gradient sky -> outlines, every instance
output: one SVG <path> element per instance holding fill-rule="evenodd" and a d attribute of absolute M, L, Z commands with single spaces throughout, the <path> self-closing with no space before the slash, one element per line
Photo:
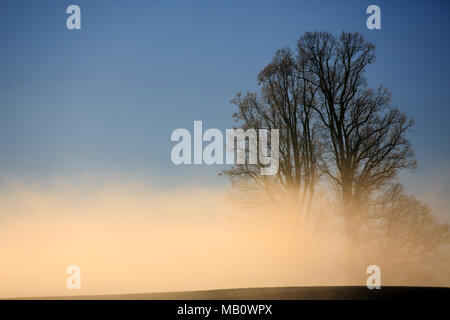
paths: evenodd
<path fill-rule="evenodd" d="M 109 1 L 99 0 L 45 1 L 1 0 L 0 6 L 0 182 L 12 179 L 30 179 L 41 181 L 56 176 L 117 172 L 130 176 L 154 177 L 162 184 L 178 184 L 199 179 L 216 184 L 225 180 L 215 175 L 221 168 L 203 166 L 177 167 L 170 162 L 170 134 L 176 128 L 183 127 L 192 130 L 193 120 L 203 120 L 204 128 L 231 128 L 234 108 L 229 102 L 238 91 L 257 91 L 256 75 L 270 60 L 276 49 L 289 45 L 294 46 L 299 36 L 308 31 L 323 30 L 335 33 L 358 31 L 377 46 L 377 62 L 368 69 L 368 81 L 372 85 L 386 84 L 394 94 L 394 104 L 416 120 L 412 141 L 419 161 L 418 177 L 437 167 L 446 167 L 450 159 L 449 56 L 450 5 L 448 1 L 215 1 Z M 65 28 L 66 8 L 71 4 L 80 5 L 82 13 L 82 31 L 70 31 Z M 367 30 L 365 9 L 371 4 L 379 4 L 382 12 L 382 30 L 374 31 Z"/>

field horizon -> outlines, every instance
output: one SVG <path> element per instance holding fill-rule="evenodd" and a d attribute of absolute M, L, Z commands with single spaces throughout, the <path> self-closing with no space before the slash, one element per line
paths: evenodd
<path fill-rule="evenodd" d="M 0 300 L 350 300 L 401 300 L 406 299 L 410 300 L 423 299 L 429 300 L 450 298 L 450 287 L 412 286 L 388 286 L 377 289 L 370 290 L 364 286 L 306 286 L 302 287 L 266 287 L 244 288 L 222 289 L 206 290 L 184 291 L 158 292 L 145 293 L 113 294 L 58 296 L 32 297 L 13 297 Z"/>

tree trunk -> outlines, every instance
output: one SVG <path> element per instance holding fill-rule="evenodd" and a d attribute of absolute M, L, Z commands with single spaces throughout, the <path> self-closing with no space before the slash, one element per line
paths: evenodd
<path fill-rule="evenodd" d="M 342 188 L 343 199 L 344 221 L 344 227 L 345 247 L 344 251 L 345 257 L 344 256 L 345 261 L 344 270 L 346 284 L 348 285 L 352 284 L 355 267 L 355 263 L 353 247 L 355 242 L 355 235 L 356 231 L 355 220 L 355 215 L 353 211 L 352 198 L 352 189 L 351 182 L 348 181 L 348 179 L 343 179 L 344 182 Z"/>

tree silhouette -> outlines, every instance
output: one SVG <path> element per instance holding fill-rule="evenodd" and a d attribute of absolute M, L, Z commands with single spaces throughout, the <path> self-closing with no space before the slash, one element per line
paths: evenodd
<path fill-rule="evenodd" d="M 261 87 L 261 92 L 259 96 L 255 93 L 239 94 L 231 101 L 238 107 L 238 111 L 232 115 L 241 129 L 280 129 L 279 171 L 277 175 L 272 177 L 259 175 L 259 165 L 238 165 L 230 170 L 226 170 L 222 173 L 230 177 L 238 201 L 242 199 L 246 204 L 253 203 L 260 204 L 266 202 L 279 206 L 289 204 L 289 212 L 297 225 L 302 221 L 304 232 L 309 220 L 311 204 L 320 173 L 318 165 L 318 159 L 321 153 L 320 132 L 320 124 L 314 112 L 313 107 L 315 100 L 316 89 L 307 81 L 300 76 L 303 67 L 289 48 L 285 48 L 277 51 L 271 62 L 258 74 L 258 82 Z"/>
<path fill-rule="evenodd" d="M 406 135 L 413 122 L 403 113 L 391 105 L 391 94 L 386 88 L 380 87 L 376 90 L 369 89 L 365 76 L 366 67 L 375 61 L 375 46 L 367 41 L 358 33 L 342 33 L 339 38 L 325 32 L 305 33 L 298 43 L 298 52 L 307 67 L 304 79 L 318 88 L 318 102 L 314 107 L 327 131 L 326 137 L 327 155 L 322 167 L 325 173 L 339 185 L 341 192 L 345 223 L 346 242 L 354 244 L 358 242 L 358 219 L 361 203 L 369 198 L 372 191 L 377 189 L 396 178 L 399 170 L 405 168 L 413 168 L 417 165 L 413 158 L 413 151 Z M 351 267 L 354 263 L 351 252 L 346 253 L 348 260 L 347 273 L 352 274 Z"/>
<path fill-rule="evenodd" d="M 402 186 L 398 183 L 393 183 L 382 190 L 372 203 L 367 203 L 364 209 L 366 213 L 364 223 L 366 230 L 363 243 L 368 254 L 363 259 L 370 260 L 377 259 L 384 270 L 384 278 L 391 283 L 405 285 L 415 280 L 419 283 L 424 280 L 432 284 L 433 276 L 436 272 L 450 277 L 450 257 L 446 248 L 450 243 L 450 228 L 448 224 L 443 224 L 436 220 L 428 206 L 422 203 L 414 197 L 405 194 Z"/>
<path fill-rule="evenodd" d="M 375 46 L 367 41 L 358 33 L 343 33 L 338 37 L 326 32 L 307 32 L 299 39 L 295 54 L 289 47 L 278 50 L 272 60 L 258 75 L 258 83 L 261 88 L 260 94 L 250 93 L 243 95 L 239 92 L 233 102 L 239 109 L 233 116 L 241 129 L 280 129 L 280 169 L 276 177 L 259 176 L 259 165 L 238 165 L 222 173 L 231 179 L 233 190 L 242 203 L 263 203 L 268 200 L 271 204 L 295 203 L 288 208 L 301 226 L 301 232 L 306 235 L 310 230 L 310 218 L 314 210 L 313 206 L 315 191 L 320 184 L 331 186 L 338 197 L 344 222 L 346 273 L 348 281 L 361 269 L 357 257 L 365 246 L 372 245 L 371 239 L 381 237 L 386 244 L 385 250 L 368 250 L 379 253 L 378 257 L 397 255 L 398 247 L 402 247 L 404 260 L 416 265 L 431 260 L 431 256 L 437 256 L 438 249 L 448 238 L 448 227 L 441 225 L 433 219 L 428 209 L 414 198 L 405 195 L 397 181 L 399 170 L 416 167 L 413 151 L 407 135 L 414 122 L 392 105 L 392 95 L 386 87 L 369 88 L 365 75 L 367 67 L 375 61 Z M 389 202 L 392 210 L 380 205 L 380 201 Z M 404 244 L 415 248 L 412 252 L 405 249 Z M 426 260 L 413 262 L 413 256 Z M 433 229 L 434 236 L 424 236 Z M 395 227 L 402 230 L 394 232 Z"/>

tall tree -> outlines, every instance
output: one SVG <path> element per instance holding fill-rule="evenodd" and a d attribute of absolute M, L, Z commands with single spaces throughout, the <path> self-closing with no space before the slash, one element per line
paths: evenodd
<path fill-rule="evenodd" d="M 258 82 L 261 87 L 261 94 L 249 93 L 243 95 L 239 93 L 232 102 L 239 108 L 233 116 L 241 129 L 280 129 L 280 158 L 278 175 L 271 177 L 259 175 L 259 165 L 238 165 L 222 173 L 230 177 L 234 191 L 247 203 L 252 199 L 258 203 L 266 200 L 279 205 L 287 200 L 296 204 L 293 208 L 289 208 L 295 216 L 304 218 L 296 221 L 303 226 L 302 233 L 307 234 L 309 227 L 309 218 L 316 188 L 319 182 L 337 186 L 344 222 L 347 279 L 351 280 L 355 268 L 359 267 L 354 258 L 358 252 L 357 248 L 362 241 L 367 241 L 367 225 L 373 221 L 371 215 L 375 210 L 374 200 L 397 180 L 399 170 L 407 168 L 414 168 L 416 164 L 412 148 L 407 136 L 413 121 L 392 105 L 391 92 L 385 87 L 369 88 L 365 75 L 368 66 L 375 61 L 375 46 L 367 41 L 358 33 L 343 33 L 338 37 L 326 32 L 305 33 L 299 40 L 295 54 L 289 47 L 278 50 L 272 60 L 258 75 Z M 409 200 L 407 214 L 413 215 L 418 211 L 425 212 L 420 205 L 409 198 L 401 198 Z M 390 220 L 388 214 L 378 226 L 384 228 Z M 381 233 L 387 238 L 390 233 Z"/>
<path fill-rule="evenodd" d="M 305 33 L 298 42 L 298 55 L 305 61 L 307 73 L 303 74 L 303 80 L 308 82 L 316 88 L 318 101 L 313 107 L 326 129 L 327 156 L 322 164 L 322 169 L 340 188 L 344 213 L 347 254 L 347 275 L 351 274 L 353 262 L 350 246 L 358 243 L 359 220 L 362 213 L 360 206 L 362 201 L 370 197 L 371 192 L 395 179 L 400 169 L 416 167 L 416 163 L 413 157 L 413 151 L 406 135 L 413 123 L 406 115 L 391 105 L 391 94 L 386 88 L 380 87 L 375 90 L 368 88 L 365 76 L 367 66 L 375 61 L 375 46 L 367 41 L 358 33 L 342 33 L 339 38 L 325 32 Z"/>
<path fill-rule="evenodd" d="M 304 65 L 299 65 L 296 57 L 288 47 L 277 51 L 271 62 L 258 74 L 258 82 L 261 87 L 261 94 L 247 93 L 244 97 L 240 92 L 232 102 L 238 107 L 238 111 L 233 116 L 241 129 L 280 129 L 280 149 L 279 172 L 275 177 L 259 176 L 259 165 L 238 165 L 230 170 L 223 171 L 230 178 L 236 191 L 245 189 L 245 193 L 238 192 L 240 196 L 245 195 L 245 202 L 249 201 L 249 195 L 258 202 L 268 199 L 273 203 L 287 202 L 296 204 L 291 212 L 299 218 L 301 214 L 308 215 L 318 178 L 318 157 L 320 153 L 319 133 L 320 129 L 319 123 L 313 112 L 316 90 L 310 83 L 299 76 Z"/>

